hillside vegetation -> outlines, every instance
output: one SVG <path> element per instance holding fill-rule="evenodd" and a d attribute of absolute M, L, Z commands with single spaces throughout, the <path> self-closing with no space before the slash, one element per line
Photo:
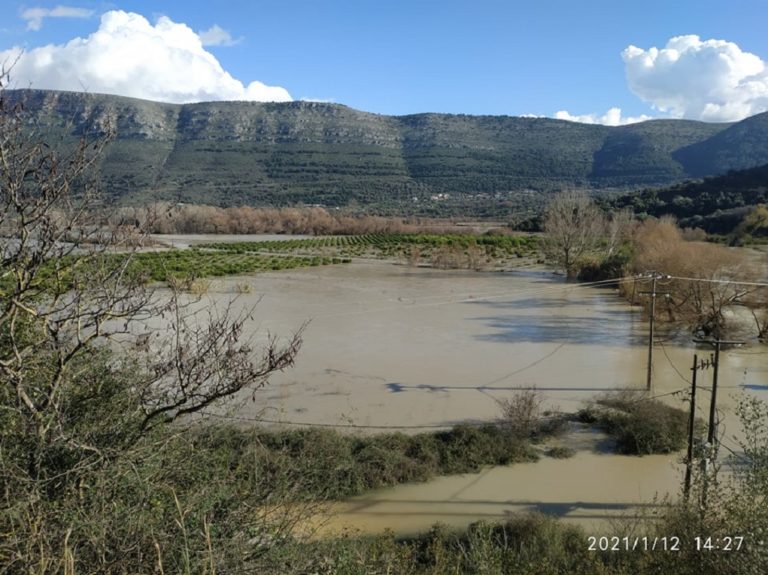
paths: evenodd
<path fill-rule="evenodd" d="M 100 158 L 99 173 L 106 194 L 126 204 L 140 204 L 154 199 L 218 205 L 290 205 L 298 203 L 338 206 L 356 204 L 384 213 L 418 213 L 423 215 L 525 213 L 537 208 L 542 199 L 535 192 L 569 187 L 618 188 L 667 185 L 683 180 L 768 163 L 768 115 L 762 114 L 731 125 L 675 120 L 659 120 L 615 128 L 542 118 L 424 114 L 395 117 L 365 113 L 342 105 L 310 102 L 273 103 L 223 102 L 173 105 L 105 95 L 27 90 L 7 94 L 22 102 L 48 141 L 69 144 L 91 129 L 97 132 L 111 122 L 117 133 Z"/>
<path fill-rule="evenodd" d="M 636 194 L 630 194 L 617 198 L 610 203 L 613 208 L 629 208 L 637 214 L 655 216 L 674 215 L 684 227 L 700 227 L 709 233 L 726 234 L 733 232 L 758 205 L 768 203 L 768 163 L 761 166 L 745 170 L 731 171 L 724 175 L 707 178 L 701 181 L 692 181 L 662 189 L 648 189 Z M 767 230 L 763 230 L 755 235 L 764 235 Z M 749 230 L 754 235 L 756 230 Z"/>

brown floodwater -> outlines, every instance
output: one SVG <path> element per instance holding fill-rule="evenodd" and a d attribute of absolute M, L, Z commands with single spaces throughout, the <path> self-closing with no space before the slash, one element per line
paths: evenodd
<path fill-rule="evenodd" d="M 255 304 L 255 341 L 269 333 L 288 334 L 309 320 L 295 368 L 272 377 L 269 384 L 229 415 L 244 423 L 257 420 L 294 425 L 331 425 L 362 433 L 393 429 L 413 433 L 469 421 L 489 421 L 499 416 L 499 401 L 521 389 L 538 388 L 548 407 L 573 412 L 598 394 L 619 388 L 645 388 L 648 326 L 639 308 L 631 308 L 613 289 L 576 286 L 544 269 L 528 268 L 507 272 L 439 271 L 381 262 L 356 263 L 269 273 L 214 281 L 207 297 L 218 304 L 236 297 L 235 308 L 244 309 Z M 598 437 L 573 435 L 577 456 L 564 460 L 549 459 L 383 490 L 340 503 L 328 529 L 352 528 L 375 532 L 388 528 L 404 534 L 425 529 L 437 521 L 461 527 L 481 518 L 501 519 L 512 512 L 534 510 L 593 525 L 653 512 L 657 499 L 678 494 L 681 477 L 680 456 L 625 457 L 606 453 Z M 751 393 L 768 400 L 768 360 L 760 347 L 724 350 L 721 361 L 719 403 L 725 445 L 737 451 L 738 427 L 734 407 L 739 393 Z M 654 395 L 683 409 L 694 348 L 688 337 L 663 334 L 654 350 Z M 707 417 L 709 393 L 705 388 L 699 394 L 698 416 Z M 700 385 L 710 386 L 711 372 L 700 374 Z M 251 293 L 235 295 L 247 282 Z"/>
<path fill-rule="evenodd" d="M 319 530 L 320 535 L 337 534 L 346 530 L 371 533 L 392 529 L 399 534 L 413 534 L 426 531 L 436 522 L 455 528 L 462 528 L 477 520 L 501 521 L 516 513 L 536 512 L 556 516 L 570 523 L 582 525 L 596 535 L 612 535 L 620 532 L 622 522 L 630 523 L 639 518 L 652 519 L 665 500 L 676 497 L 682 471 L 675 457 L 657 456 L 636 457 L 612 455 L 584 451 L 567 460 L 544 458 L 537 462 L 489 468 L 479 473 L 440 477 L 427 483 L 398 486 L 356 497 L 334 506 L 324 519 Z"/>

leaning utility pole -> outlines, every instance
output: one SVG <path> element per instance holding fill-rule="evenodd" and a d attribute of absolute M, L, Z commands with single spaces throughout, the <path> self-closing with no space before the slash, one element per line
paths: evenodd
<path fill-rule="evenodd" d="M 697 343 L 706 343 L 715 346 L 714 358 L 712 364 L 714 370 L 710 406 L 708 435 L 707 442 L 713 447 L 716 436 L 716 407 L 718 379 L 720 351 L 723 344 L 730 345 L 744 345 L 743 341 L 724 340 L 718 339 L 714 340 L 693 339 Z"/>
<path fill-rule="evenodd" d="M 638 292 L 642 295 L 651 295 L 649 326 L 648 357 L 647 366 L 647 389 L 649 392 L 652 388 L 652 376 L 653 354 L 654 330 L 655 311 L 656 295 L 668 295 L 668 292 L 656 292 L 656 284 L 657 280 L 670 277 L 656 272 L 650 272 L 643 277 L 652 279 L 652 291 Z"/>
<path fill-rule="evenodd" d="M 693 443 L 694 437 L 695 415 L 696 388 L 698 365 L 698 356 L 694 354 L 692 373 L 692 383 L 690 401 L 690 409 L 688 435 L 688 443 L 684 489 L 684 499 L 688 501 L 691 486 L 693 457 Z"/>
<path fill-rule="evenodd" d="M 715 443 L 717 438 L 716 428 L 717 424 L 716 415 L 717 388 L 720 356 L 720 349 L 723 344 L 730 345 L 743 345 L 744 341 L 722 340 L 718 338 L 714 340 L 693 339 L 697 343 L 706 343 L 715 346 L 715 352 L 711 363 L 703 368 L 711 365 L 714 369 L 709 415 L 709 423 L 707 440 L 708 452 L 708 457 L 703 460 L 705 475 L 702 493 L 702 508 L 706 508 L 707 500 L 707 466 L 709 461 L 714 464 L 716 457 L 717 451 Z"/>

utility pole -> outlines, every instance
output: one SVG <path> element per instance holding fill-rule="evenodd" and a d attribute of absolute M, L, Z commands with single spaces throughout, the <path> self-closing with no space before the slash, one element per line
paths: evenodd
<path fill-rule="evenodd" d="M 715 346 L 715 351 L 712 363 L 714 370 L 710 405 L 709 420 L 708 436 L 707 440 L 710 445 L 714 446 L 714 442 L 716 437 L 716 407 L 720 351 L 722 345 L 743 345 L 744 341 L 723 340 L 719 339 L 712 340 L 694 339 L 693 341 L 697 343 L 705 343 Z"/>
<path fill-rule="evenodd" d="M 690 491 L 692 475 L 693 455 L 693 444 L 694 436 L 695 414 L 696 388 L 698 365 L 697 366 L 698 358 L 694 353 L 692 372 L 692 383 L 690 401 L 690 410 L 688 436 L 688 443 L 684 489 L 684 498 L 687 503 Z"/>
<path fill-rule="evenodd" d="M 742 345 L 744 341 L 722 340 L 719 337 L 714 340 L 693 339 L 697 343 L 706 343 L 715 346 L 715 352 L 710 364 L 702 367 L 708 367 L 711 365 L 714 369 L 709 415 L 709 421 L 707 443 L 709 454 L 703 461 L 705 477 L 702 492 L 702 509 L 706 508 L 707 501 L 708 465 L 709 462 L 714 463 L 717 451 L 715 443 L 717 437 L 716 428 L 717 424 L 716 417 L 716 408 L 718 377 L 720 357 L 720 349 L 723 344 L 730 345 Z"/>
<path fill-rule="evenodd" d="M 656 295 L 668 295 L 668 292 L 656 292 L 657 280 L 670 277 L 655 271 L 644 275 L 652 280 L 652 288 L 650 292 L 647 291 L 639 292 L 640 295 L 651 295 L 651 301 L 649 323 L 648 360 L 647 361 L 647 389 L 649 392 L 652 388 L 652 377 L 654 330 L 655 311 Z"/>

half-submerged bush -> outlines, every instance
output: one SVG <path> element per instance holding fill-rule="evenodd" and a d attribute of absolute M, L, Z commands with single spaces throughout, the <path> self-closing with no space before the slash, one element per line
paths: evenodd
<path fill-rule="evenodd" d="M 518 389 L 509 397 L 499 401 L 501 414 L 497 422 L 500 429 L 511 438 L 519 440 L 539 440 L 546 437 L 561 435 L 567 428 L 569 416 L 556 410 L 543 410 L 544 398 L 536 388 L 530 389 Z"/>
<path fill-rule="evenodd" d="M 616 440 L 616 448 L 620 453 L 640 455 L 675 452 L 686 446 L 688 426 L 688 415 L 686 411 L 669 406 L 657 400 L 644 398 L 641 394 L 630 392 L 621 393 L 604 396 L 581 412 L 579 417 L 583 421 L 593 422 Z"/>
<path fill-rule="evenodd" d="M 200 457 L 227 458 L 232 466 L 238 467 L 241 461 L 257 462 L 263 481 L 281 483 L 291 478 L 293 498 L 298 501 L 337 499 L 353 496 L 368 490 L 410 482 L 425 481 L 437 475 L 475 472 L 485 466 L 500 465 L 532 460 L 537 457 L 527 442 L 510 437 L 495 425 L 459 425 L 449 430 L 411 435 L 392 433 L 369 435 L 350 435 L 326 428 L 312 428 L 287 430 L 239 429 L 228 426 L 208 426 L 193 433 Z"/>

